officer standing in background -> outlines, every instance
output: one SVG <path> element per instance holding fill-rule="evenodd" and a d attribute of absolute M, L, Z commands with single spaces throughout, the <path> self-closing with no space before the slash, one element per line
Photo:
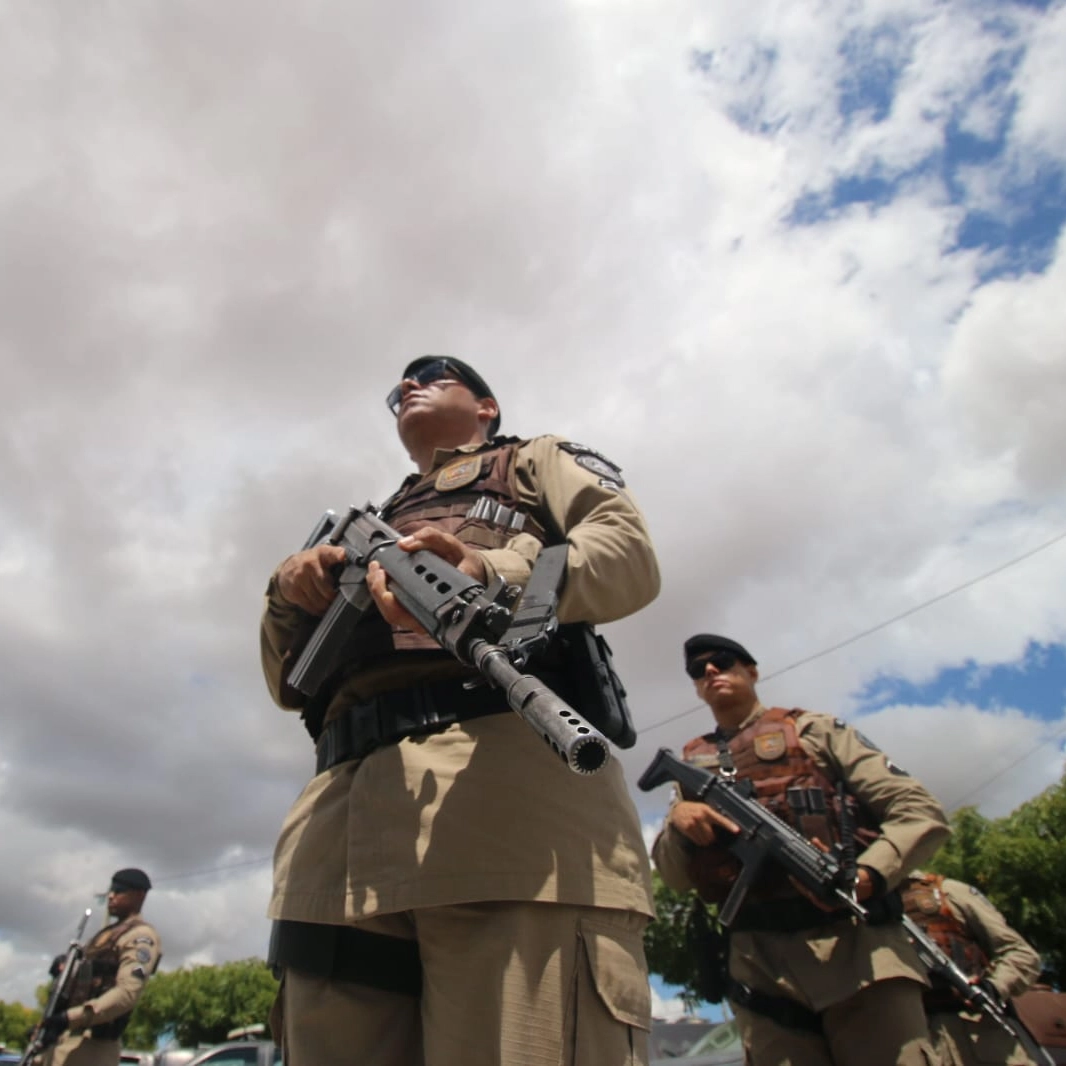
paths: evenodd
<path fill-rule="evenodd" d="M 288 1065 L 469 1066 L 618 1066 L 646 1061 L 651 1002 L 641 934 L 653 910 L 648 862 L 637 815 L 619 765 L 613 760 L 593 777 L 573 774 L 494 689 L 466 684 L 476 675 L 426 636 L 398 605 L 380 568 L 371 563 L 366 580 L 378 607 L 356 633 L 349 660 L 310 703 L 287 683 L 288 672 L 336 592 L 333 568 L 345 561 L 343 548 L 322 544 L 284 559 L 270 581 L 261 631 L 263 666 L 270 692 L 282 708 L 300 709 L 316 743 L 318 771 L 285 820 L 275 855 L 273 962 L 282 970 L 282 986 L 272 1026 Z M 567 575 L 558 610 L 560 622 L 603 623 L 629 615 L 656 597 L 660 577 L 643 517 L 628 495 L 619 468 L 588 448 L 557 437 L 496 437 L 500 407 L 487 384 L 467 363 L 428 355 L 409 364 L 388 399 L 400 437 L 417 468 L 383 508 L 383 518 L 405 535 L 400 547 L 431 550 L 482 583 L 498 576 L 523 587 L 543 545 L 567 543 Z M 593 707 L 577 702 L 577 710 L 598 725 Z"/>
<path fill-rule="evenodd" d="M 934 798 L 857 731 L 830 715 L 762 706 L 756 694 L 756 659 L 741 645 L 728 637 L 700 634 L 684 642 L 685 668 L 715 718 L 717 729 L 686 744 L 684 761 L 736 779 L 761 803 L 808 838 L 829 847 L 843 840 L 842 825 L 853 821 L 857 865 L 856 898 L 870 911 L 870 922 L 859 921 L 846 910 L 831 911 L 801 894 L 779 868 L 766 864 L 729 929 L 728 991 L 752 1066 L 925 1066 L 934 1060 L 921 1000 L 926 975 L 899 922 L 902 907 L 895 889 L 904 875 L 934 852 L 950 833 L 943 812 Z M 695 888 L 707 902 L 723 902 L 740 868 L 723 843 L 736 827 L 706 804 L 677 799 L 652 850 L 665 883 L 679 892 Z"/>
<path fill-rule="evenodd" d="M 118 1066 L 121 1050 L 120 1037 L 128 1025 L 132 1010 L 161 959 L 162 947 L 158 933 L 140 914 L 151 882 L 142 870 L 127 867 L 113 874 L 107 898 L 108 914 L 116 920 L 96 934 L 86 947 L 78 976 L 74 980 L 67 1008 L 42 1021 L 46 1036 L 59 1039 L 45 1054 L 43 1066 Z"/>
<path fill-rule="evenodd" d="M 971 980 L 990 987 L 1003 1002 L 1026 991 L 1040 977 L 1041 958 L 1022 936 L 1009 926 L 1003 916 L 977 888 L 937 874 L 918 872 L 908 878 L 901 888 L 906 913 Z M 935 982 L 924 996 L 931 1034 L 943 1066 L 978 1066 L 989 1063 L 1032 1066 L 1032 1061 L 1018 1041 L 984 1013 L 965 1005 L 951 989 Z"/>

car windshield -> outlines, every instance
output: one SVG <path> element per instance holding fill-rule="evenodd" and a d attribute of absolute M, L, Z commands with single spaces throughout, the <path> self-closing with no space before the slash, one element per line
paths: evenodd
<path fill-rule="evenodd" d="M 723 1022 L 710 1030 L 699 1039 L 680 1056 L 679 1060 L 703 1055 L 735 1046 L 739 1046 L 739 1035 L 734 1019 Z"/>

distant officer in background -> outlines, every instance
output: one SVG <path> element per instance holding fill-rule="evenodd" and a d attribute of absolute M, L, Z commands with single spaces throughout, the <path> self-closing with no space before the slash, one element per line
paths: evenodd
<path fill-rule="evenodd" d="M 853 821 L 857 862 L 856 897 L 870 912 L 870 922 L 859 921 L 845 909 L 830 911 L 800 893 L 779 868 L 763 867 L 729 929 L 728 990 L 751 1066 L 928 1066 L 934 1056 L 921 1001 L 928 978 L 899 921 L 903 908 L 895 889 L 904 875 L 936 850 L 950 832 L 942 808 L 926 789 L 889 760 L 859 732 L 830 715 L 762 706 L 756 694 L 757 663 L 744 646 L 727 637 L 700 633 L 684 643 L 685 668 L 715 718 L 717 729 L 687 743 L 682 757 L 688 762 L 729 778 L 806 837 L 829 847 L 844 840 L 844 825 Z M 722 903 L 736 880 L 740 867 L 725 845 L 735 826 L 705 803 L 676 799 L 652 851 L 665 883 L 679 892 L 695 888 L 706 902 Z"/>
<path fill-rule="evenodd" d="M 163 948 L 158 933 L 140 914 L 151 883 L 147 875 L 139 869 L 127 868 L 113 874 L 107 898 L 108 914 L 116 920 L 94 936 L 85 949 L 84 958 L 74 981 L 67 1008 L 44 1019 L 42 1023 L 47 1036 L 59 1039 L 45 1054 L 42 1066 L 118 1066 L 121 1050 L 120 1037 L 128 1025 L 131 1013 L 147 982 L 159 964 Z"/>
<path fill-rule="evenodd" d="M 1042 964 L 1036 952 L 977 888 L 936 874 L 919 872 L 910 877 L 901 888 L 906 912 L 970 979 L 990 988 L 1004 1001 L 1025 992 L 1038 978 Z M 964 1004 L 951 989 L 935 984 L 926 994 L 924 999 L 932 1037 L 943 1066 L 979 1066 L 992 1063 L 1027 1066 L 1033 1062 L 1016 1039 L 983 1013 Z"/>

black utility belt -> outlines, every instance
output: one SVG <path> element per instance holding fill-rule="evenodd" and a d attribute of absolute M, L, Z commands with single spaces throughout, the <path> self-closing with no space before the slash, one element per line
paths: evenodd
<path fill-rule="evenodd" d="M 409 738 L 441 732 L 452 724 L 507 711 L 509 707 L 503 694 L 485 684 L 466 689 L 462 678 L 426 682 L 379 694 L 365 701 L 354 702 L 326 725 L 316 743 L 316 773 L 321 773 L 341 763 L 362 758 L 374 751 Z"/>

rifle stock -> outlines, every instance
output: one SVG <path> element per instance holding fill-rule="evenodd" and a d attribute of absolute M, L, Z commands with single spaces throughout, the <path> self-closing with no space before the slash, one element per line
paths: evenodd
<path fill-rule="evenodd" d="M 502 691 L 509 706 L 546 741 L 548 745 L 575 773 L 590 774 L 602 768 L 611 756 L 607 738 L 536 677 L 521 673 L 514 663 L 524 663 L 531 646 L 540 644 L 555 628 L 554 610 L 540 611 L 543 619 L 534 632 L 512 642 L 505 639 L 514 617 L 512 610 L 520 590 L 498 578 L 487 588 L 429 550 L 405 551 L 395 544 L 401 535 L 383 520 L 369 503 L 363 509 L 350 508 L 346 516 L 333 526 L 327 541 L 345 547 L 347 562 L 338 578 L 338 593 L 287 676 L 289 685 L 312 697 L 340 664 L 358 622 L 374 605 L 365 580 L 370 561 L 378 562 L 390 578 L 390 588 L 398 600 L 436 642 L 462 662 L 477 669 L 485 680 Z M 540 552 L 545 564 L 562 573 L 557 550 L 551 547 Z"/>

